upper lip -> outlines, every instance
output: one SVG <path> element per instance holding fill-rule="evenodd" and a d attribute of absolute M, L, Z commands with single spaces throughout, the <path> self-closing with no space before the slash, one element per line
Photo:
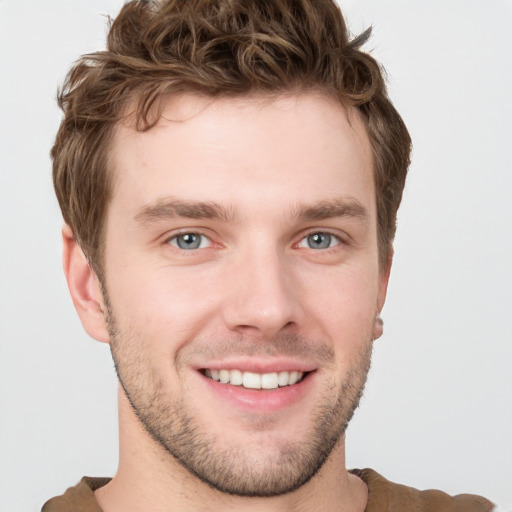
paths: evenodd
<path fill-rule="evenodd" d="M 317 369 L 317 365 L 312 362 L 308 362 L 286 358 L 275 357 L 271 359 L 257 359 L 250 357 L 246 358 L 213 360 L 201 365 L 195 365 L 196 370 L 210 369 L 217 370 L 239 370 L 243 372 L 250 372 L 264 374 L 285 371 L 294 371 L 309 372 Z"/>

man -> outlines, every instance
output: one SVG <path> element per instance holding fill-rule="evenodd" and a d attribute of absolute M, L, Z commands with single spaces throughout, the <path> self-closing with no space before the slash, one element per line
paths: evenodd
<path fill-rule="evenodd" d="M 332 1 L 181 1 L 127 3 L 110 28 L 107 51 L 84 57 L 71 71 L 59 99 L 65 115 L 52 151 L 55 187 L 64 218 L 64 267 L 73 301 L 86 331 L 97 340 L 109 343 L 119 378 L 120 456 L 118 472 L 113 479 L 87 479 L 43 507 L 44 512 L 59 510 L 147 511 L 226 510 L 489 511 L 494 505 L 479 496 L 462 495 L 452 498 L 439 491 L 421 492 L 389 482 L 370 469 L 346 471 L 344 433 L 361 396 L 369 367 L 373 341 L 382 334 L 381 310 L 384 304 L 392 257 L 396 217 L 409 164 L 410 140 L 406 127 L 388 99 L 380 70 L 374 59 L 360 50 L 369 33 L 350 41 L 340 11 Z"/>

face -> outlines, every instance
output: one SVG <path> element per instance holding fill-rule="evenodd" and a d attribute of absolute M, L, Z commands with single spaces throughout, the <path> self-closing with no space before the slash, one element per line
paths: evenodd
<path fill-rule="evenodd" d="M 288 492 L 304 484 L 317 472 L 341 438 L 360 397 L 368 371 L 376 318 L 384 299 L 387 278 L 379 271 L 371 149 L 360 117 L 326 98 L 311 94 L 274 99 L 250 98 L 212 100 L 189 95 L 170 100 L 157 127 L 140 134 L 128 126 L 119 126 L 114 143 L 115 187 L 106 222 L 104 290 L 112 351 L 122 386 L 138 418 L 159 446 L 199 478 L 222 491 L 238 495 L 267 496 Z"/>

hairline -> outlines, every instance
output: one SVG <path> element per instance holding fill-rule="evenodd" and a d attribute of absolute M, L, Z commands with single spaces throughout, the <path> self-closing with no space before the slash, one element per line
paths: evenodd
<path fill-rule="evenodd" d="M 141 133 L 154 129 L 163 117 L 163 112 L 171 96 L 177 97 L 194 96 L 212 100 L 204 108 L 216 101 L 220 100 L 243 99 L 256 100 L 270 103 L 284 97 L 299 97 L 311 94 L 329 101 L 337 105 L 345 114 L 350 127 L 354 129 L 351 120 L 351 113 L 357 115 L 362 122 L 364 132 L 368 139 L 371 152 L 371 167 L 374 189 L 374 198 L 376 210 L 376 221 L 379 270 L 383 272 L 387 271 L 387 262 L 392 252 L 392 240 L 385 247 L 381 247 L 380 240 L 380 230 L 377 187 L 377 164 L 375 152 L 367 121 L 359 108 L 321 84 L 315 84 L 308 86 L 298 84 L 293 88 L 278 87 L 272 90 L 260 90 L 256 89 L 243 92 L 222 92 L 218 94 L 210 94 L 192 89 L 178 92 L 163 93 L 150 113 L 152 117 L 151 125 L 143 129 L 138 128 L 140 120 L 136 106 L 140 98 L 136 91 L 132 91 L 132 97 L 127 106 L 121 113 L 117 120 L 111 122 L 102 141 L 104 156 L 104 168 L 108 194 L 108 199 L 105 204 L 96 242 L 96 250 L 93 249 L 94 257 L 85 251 L 90 264 L 100 280 L 104 277 L 104 272 L 106 235 L 109 207 L 115 192 L 116 182 L 119 178 L 115 163 L 115 154 L 114 147 L 118 130 L 122 126 L 134 129 Z M 173 121 L 186 121 L 187 119 Z"/>

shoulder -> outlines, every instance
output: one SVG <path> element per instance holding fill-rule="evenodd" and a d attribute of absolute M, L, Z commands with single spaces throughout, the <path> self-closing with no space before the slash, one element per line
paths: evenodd
<path fill-rule="evenodd" d="M 391 482 L 371 469 L 356 470 L 350 472 L 362 479 L 368 487 L 369 492 L 368 503 L 365 512 L 463 512 L 490 512 L 494 510 L 494 505 L 488 500 L 480 496 L 469 494 L 463 494 L 452 496 L 438 490 L 426 490 L 422 491 L 403 485 Z"/>
<path fill-rule="evenodd" d="M 53 498 L 47 501 L 42 507 L 41 512 L 102 512 L 94 496 L 94 491 L 99 488 L 107 484 L 111 478 L 99 478 L 83 477 L 81 481 L 75 486 L 68 488 L 64 494 Z"/>

